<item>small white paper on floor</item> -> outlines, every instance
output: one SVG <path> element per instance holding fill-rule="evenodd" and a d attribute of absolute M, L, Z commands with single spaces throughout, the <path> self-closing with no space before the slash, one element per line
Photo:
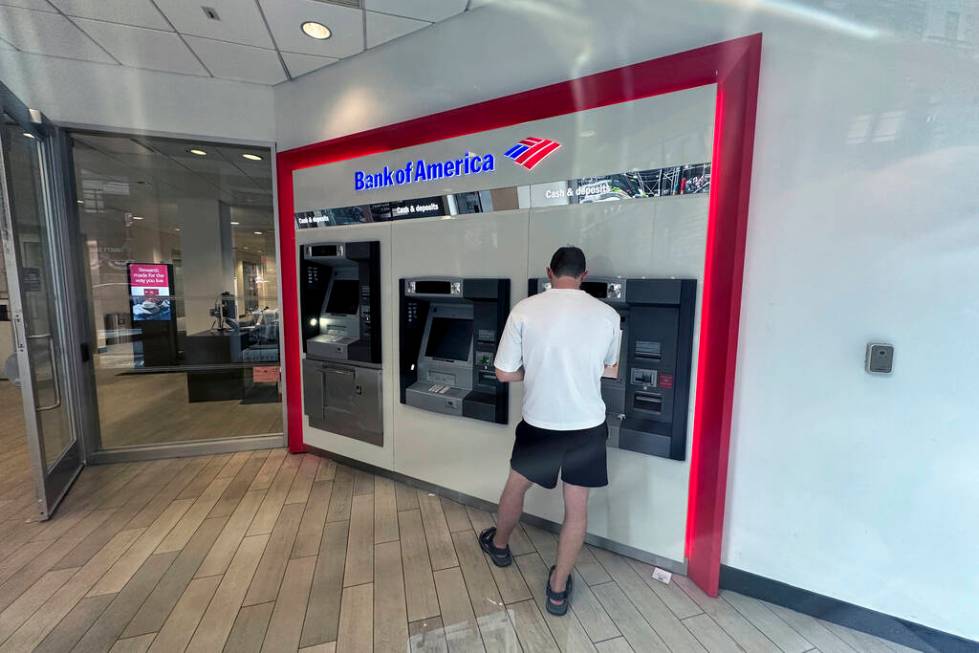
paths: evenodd
<path fill-rule="evenodd" d="M 652 573 L 652 578 L 656 580 L 665 584 L 669 584 L 672 578 L 672 574 L 665 570 L 661 569 L 655 566 Z"/>

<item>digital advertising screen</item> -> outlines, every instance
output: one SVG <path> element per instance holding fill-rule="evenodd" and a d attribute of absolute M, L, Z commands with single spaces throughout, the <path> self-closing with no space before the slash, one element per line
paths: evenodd
<path fill-rule="evenodd" d="M 128 268 L 129 288 L 132 317 L 134 322 L 147 321 L 169 321 L 173 318 L 172 307 L 173 282 L 172 275 L 172 266 L 168 264 L 148 263 L 129 263 Z"/>

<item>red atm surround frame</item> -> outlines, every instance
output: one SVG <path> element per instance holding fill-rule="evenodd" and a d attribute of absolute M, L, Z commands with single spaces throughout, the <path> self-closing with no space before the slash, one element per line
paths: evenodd
<path fill-rule="evenodd" d="M 685 550 L 690 578 L 711 597 L 718 591 L 742 287 L 742 281 L 762 40 L 759 33 L 554 84 L 281 152 L 277 156 L 277 174 L 284 353 L 289 451 L 304 452 L 302 421 L 297 258 L 294 206 L 293 172 L 297 170 L 474 133 L 717 83 L 713 150 L 696 399 L 694 417 Z"/>

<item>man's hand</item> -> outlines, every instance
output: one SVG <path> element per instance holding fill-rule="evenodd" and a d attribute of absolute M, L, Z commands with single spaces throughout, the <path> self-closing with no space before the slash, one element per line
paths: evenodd
<path fill-rule="evenodd" d="M 499 381 L 504 383 L 515 382 L 521 382 L 524 378 L 524 371 L 522 367 L 515 372 L 507 372 L 495 367 L 496 376 Z"/>
<path fill-rule="evenodd" d="M 609 366 L 605 366 L 602 376 L 604 378 L 618 379 L 619 373 L 619 363 Z"/>

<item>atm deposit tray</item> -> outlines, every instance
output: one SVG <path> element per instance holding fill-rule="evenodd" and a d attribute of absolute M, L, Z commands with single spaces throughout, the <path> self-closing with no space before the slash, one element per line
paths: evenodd
<path fill-rule="evenodd" d="M 509 279 L 427 277 L 400 280 L 400 356 L 401 402 L 414 407 L 443 414 L 505 424 L 508 420 L 508 386 L 496 379 L 494 362 L 496 349 L 509 312 L 510 292 Z"/>
<path fill-rule="evenodd" d="M 302 366 L 304 407 L 310 426 L 383 447 L 383 425 L 380 314 L 380 244 L 376 241 L 308 244 L 301 247 L 301 319 L 305 357 Z"/>
<path fill-rule="evenodd" d="M 618 379 L 602 378 L 602 395 L 606 407 L 610 446 L 646 454 L 678 460 L 685 460 L 697 281 L 692 279 L 635 279 L 590 277 L 581 285 L 583 290 L 617 310 L 621 318 L 622 336 Z M 549 285 L 547 279 L 530 279 L 529 295 L 545 292 Z"/>

